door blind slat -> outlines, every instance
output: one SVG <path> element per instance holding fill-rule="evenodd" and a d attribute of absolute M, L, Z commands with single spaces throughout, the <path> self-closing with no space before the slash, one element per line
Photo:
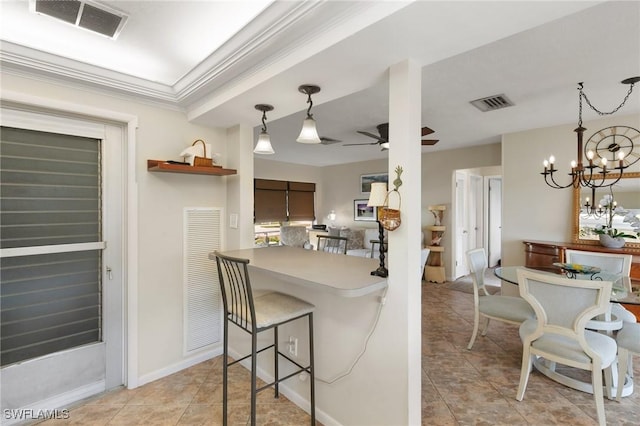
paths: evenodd
<path fill-rule="evenodd" d="M 102 250 L 106 245 L 102 241 L 100 140 L 31 130 L 2 127 L 0 141 L 0 235 L 0 272 L 2 276 L 0 287 L 0 360 L 2 366 L 101 340 L 101 290 Z"/>

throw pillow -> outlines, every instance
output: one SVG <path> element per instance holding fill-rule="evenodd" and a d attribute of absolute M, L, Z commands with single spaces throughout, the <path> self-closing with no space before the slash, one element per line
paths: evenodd
<path fill-rule="evenodd" d="M 350 230 L 352 229 L 344 229 L 340 231 L 340 236 L 348 238 L 347 245 L 347 250 L 351 250 L 360 249 L 364 247 L 364 230 L 362 229 Z"/>

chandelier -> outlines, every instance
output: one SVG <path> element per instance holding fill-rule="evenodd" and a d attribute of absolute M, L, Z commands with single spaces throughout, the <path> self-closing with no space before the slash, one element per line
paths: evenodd
<path fill-rule="evenodd" d="M 635 83 L 640 82 L 640 76 L 622 80 L 621 83 L 630 85 L 629 89 L 621 104 L 609 112 L 603 112 L 594 107 L 584 92 L 582 82 L 578 83 L 579 101 L 579 112 L 578 127 L 574 130 L 577 135 L 577 161 L 571 161 L 570 181 L 565 184 L 559 184 L 554 174 L 558 171 L 554 166 L 555 158 L 551 156 L 543 161 L 544 169 L 542 174 L 547 185 L 555 189 L 587 187 L 592 188 L 595 195 L 595 188 L 611 187 L 619 181 L 626 167 L 624 153 L 619 143 L 615 140 L 606 148 L 613 154 L 617 154 L 617 166 L 614 158 L 610 166 L 606 157 L 602 157 L 599 161 L 594 159 L 595 153 L 591 150 L 585 152 L 587 163 L 583 163 L 583 135 L 586 129 L 582 125 L 582 104 L 583 98 L 591 109 L 601 116 L 614 114 L 623 107 L 631 94 Z M 634 143 L 627 138 L 629 143 Z M 619 136 L 624 138 L 624 134 Z"/>

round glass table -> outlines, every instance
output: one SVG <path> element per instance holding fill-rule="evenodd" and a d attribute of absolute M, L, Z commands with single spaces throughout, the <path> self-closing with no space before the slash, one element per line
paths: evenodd
<path fill-rule="evenodd" d="M 589 272 L 585 273 L 573 272 L 567 277 L 575 279 L 600 280 L 612 281 L 612 292 L 610 301 L 634 304 L 640 304 L 640 294 L 636 294 L 631 291 L 631 281 L 629 277 L 618 274 L 614 274 L 606 271 L 601 271 L 596 273 Z M 537 272 L 544 273 L 556 276 L 562 271 L 559 267 L 558 273 L 551 272 L 546 270 L 533 269 L 522 266 L 505 266 L 503 267 L 498 267 L 494 269 L 494 275 L 502 280 L 512 284 L 518 285 L 517 269 L 528 269 Z"/>

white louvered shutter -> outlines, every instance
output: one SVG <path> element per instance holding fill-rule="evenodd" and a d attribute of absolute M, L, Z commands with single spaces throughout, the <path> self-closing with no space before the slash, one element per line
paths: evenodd
<path fill-rule="evenodd" d="M 184 213 L 184 302 L 185 354 L 221 341 L 221 317 L 222 313 L 221 298 L 215 261 L 208 258 L 210 252 L 221 249 L 222 209 L 218 208 L 185 208 Z"/>

